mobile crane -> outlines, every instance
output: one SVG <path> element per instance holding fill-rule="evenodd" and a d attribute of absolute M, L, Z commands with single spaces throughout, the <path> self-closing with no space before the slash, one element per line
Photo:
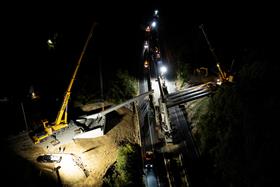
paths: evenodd
<path fill-rule="evenodd" d="M 43 128 L 43 132 L 35 133 L 32 137 L 33 142 L 36 144 L 40 143 L 43 140 L 54 133 L 55 131 L 59 131 L 61 129 L 68 127 L 67 118 L 67 107 L 71 92 L 71 89 L 73 85 L 75 78 L 81 63 L 81 61 L 86 50 L 88 44 L 92 35 L 94 29 L 96 25 L 96 23 L 95 22 L 92 26 L 89 34 L 80 56 L 76 67 L 64 97 L 64 99 L 59 111 L 58 112 L 55 122 L 51 123 L 48 122 L 48 120 L 41 120 L 41 124 Z"/>
<path fill-rule="evenodd" d="M 199 27 L 201 29 L 204 36 L 211 52 L 213 56 L 215 61 L 216 61 L 216 65 L 219 72 L 219 77 L 221 82 L 217 84 L 220 84 L 224 82 L 233 82 L 233 76 L 229 74 L 228 74 L 224 71 L 222 69 L 220 63 L 216 54 L 213 47 L 212 46 L 210 42 L 204 29 L 204 27 L 202 23 Z"/>

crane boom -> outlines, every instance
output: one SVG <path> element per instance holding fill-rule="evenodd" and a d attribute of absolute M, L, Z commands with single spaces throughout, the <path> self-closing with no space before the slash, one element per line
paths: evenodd
<path fill-rule="evenodd" d="M 37 144 L 39 143 L 54 133 L 52 132 L 55 131 L 59 130 L 68 126 L 67 119 L 67 107 L 71 92 L 72 87 L 83 57 L 89 42 L 92 36 L 93 31 L 96 25 L 95 21 L 92 26 L 80 56 L 78 60 L 77 65 L 73 74 L 70 81 L 69 85 L 65 94 L 63 102 L 59 111 L 58 112 L 55 122 L 50 124 L 47 119 L 41 120 L 44 132 L 31 132 L 31 137 L 34 143 Z M 62 121 L 63 116 L 64 114 L 64 118 Z"/>
<path fill-rule="evenodd" d="M 220 75 L 223 80 L 226 80 L 226 76 L 224 72 L 222 70 L 220 66 L 220 64 L 217 56 L 214 50 L 214 49 L 211 44 L 204 29 L 204 27 L 202 23 L 199 27 L 201 29 L 206 41 L 213 56 L 217 64 L 216 65 L 219 71 Z"/>
<path fill-rule="evenodd" d="M 65 94 L 63 102 L 57 116 L 52 128 L 54 129 L 52 130 L 58 130 L 67 126 L 67 110 L 66 110 L 70 96 L 72 87 L 77 73 L 81 63 L 83 57 L 89 42 L 92 36 L 93 31 L 96 25 L 96 23 L 94 23 L 91 28 L 90 32 L 88 36 L 85 44 L 82 51 L 76 66 L 75 70 L 71 79 L 69 85 Z M 63 114 L 64 116 L 64 120 L 62 120 Z"/>

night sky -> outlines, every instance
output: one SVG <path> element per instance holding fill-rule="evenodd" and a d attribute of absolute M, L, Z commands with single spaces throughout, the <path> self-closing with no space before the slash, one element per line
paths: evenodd
<path fill-rule="evenodd" d="M 98 23 L 86 52 L 77 76 L 77 80 L 86 74 L 93 75 L 98 82 L 98 64 L 102 63 L 104 79 L 110 79 L 117 68 L 126 69 L 132 74 L 136 76 L 140 73 L 143 67 L 142 53 L 144 41 L 144 30 L 151 19 L 155 8 L 159 8 L 160 24 L 159 33 L 163 60 L 170 64 L 175 59 L 178 51 L 184 49 L 183 56 L 186 62 L 191 63 L 195 66 L 202 66 L 215 67 L 214 62 L 207 45 L 198 26 L 203 23 L 208 34 L 209 38 L 223 65 L 229 65 L 234 58 L 238 59 L 247 49 L 257 49 L 256 51 L 265 51 L 266 57 L 271 59 L 279 54 L 278 25 L 276 5 L 265 3 L 239 4 L 213 5 L 209 6 L 203 3 L 194 6 L 188 1 L 142 1 L 121 2 L 104 2 L 100 4 L 95 1 L 84 3 L 70 3 L 66 1 L 60 4 L 48 1 L 44 4 L 20 3 L 11 3 L 2 7 L 1 18 L 1 37 L 0 98 L 9 97 L 16 102 L 11 110 L 1 106 L 1 114 L 6 117 L 0 124 L 5 127 L 9 127 L 14 124 L 20 124 L 20 130 L 24 128 L 20 103 L 26 96 L 31 85 L 52 97 L 62 99 L 68 85 L 74 69 L 93 22 Z M 49 50 L 46 41 L 56 35 L 56 50 Z M 269 82 L 265 82 L 266 86 L 272 89 L 266 93 L 269 95 L 275 87 L 270 87 Z M 271 63 L 276 63 L 280 66 L 279 60 L 267 60 Z M 235 67 L 243 67 L 238 62 Z M 48 112 L 53 111 L 49 108 L 45 108 Z M 14 126 L 12 130 L 18 127 Z"/>
<path fill-rule="evenodd" d="M 141 63 L 141 54 L 144 37 L 144 29 L 147 23 L 151 20 L 154 8 L 158 8 L 160 12 L 160 38 L 163 45 L 163 50 L 175 49 L 179 46 L 188 45 L 193 56 L 197 57 L 198 61 L 203 61 L 202 56 L 209 57 L 207 46 L 198 28 L 199 24 L 204 23 L 211 41 L 224 63 L 229 63 L 240 51 L 247 47 L 269 47 L 274 44 L 275 30 L 273 21 L 274 11 L 267 6 L 247 7 L 237 5 L 211 9 L 200 5 L 194 6 L 187 3 L 139 1 L 131 3 L 82 3 L 54 4 L 56 3 L 38 4 L 10 5 L 6 7 L 8 11 L 3 15 L 2 38 L 4 42 L 1 59 L 1 84 L 4 88 L 1 95 L 9 95 L 19 91 L 25 93 L 29 86 L 33 84 L 44 85 L 56 84 L 57 89 L 65 90 L 89 32 L 92 22 L 98 22 L 98 26 L 90 43 L 81 66 L 88 70 L 92 68 L 92 72 L 96 74 L 98 62 L 100 62 L 110 76 L 110 70 L 118 68 L 126 68 L 135 75 Z M 57 33 L 57 47 L 55 52 L 47 50 L 47 39 L 56 35 Z M 264 16 L 261 12 L 267 12 Z"/>
<path fill-rule="evenodd" d="M 68 83 L 83 47 L 93 22 L 98 23 L 88 47 L 81 65 L 81 69 L 88 67 L 96 69 L 100 60 L 104 68 L 108 71 L 117 68 L 127 67 L 131 69 L 139 63 L 143 39 L 143 29 L 146 22 L 144 12 L 150 12 L 148 16 L 152 15 L 152 9 L 143 10 L 135 4 L 130 9 L 123 6 L 109 7 L 108 9 L 106 5 L 89 6 L 89 4 L 70 5 L 71 8 L 64 8 L 52 6 L 45 7 L 42 5 L 19 10 L 14 9 L 5 17 L 3 37 L 5 46 L 1 64 L 1 84 L 5 86 L 4 92 L 10 94 L 23 89 L 29 84 L 40 84 L 41 81 L 45 84 L 59 84 L 59 82 L 65 80 L 63 88 Z M 53 51 L 48 50 L 47 39 L 55 36 L 57 33 L 57 48 Z"/>

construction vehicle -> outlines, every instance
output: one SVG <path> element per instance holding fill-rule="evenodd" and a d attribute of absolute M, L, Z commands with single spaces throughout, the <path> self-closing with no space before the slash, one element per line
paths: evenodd
<path fill-rule="evenodd" d="M 64 99 L 59 111 L 58 112 L 55 122 L 51 123 L 50 124 L 48 120 L 41 120 L 41 131 L 37 133 L 35 133 L 31 136 L 34 143 L 37 144 L 51 135 L 56 131 L 60 131 L 59 130 L 67 127 L 68 126 L 67 119 L 67 107 L 71 92 L 71 89 L 73 85 L 74 81 L 82 60 L 84 54 L 93 32 L 94 29 L 96 25 L 96 23 L 94 23 L 91 29 L 78 61 L 77 65 L 74 72 L 69 85 L 65 94 Z"/>
<path fill-rule="evenodd" d="M 225 72 L 222 68 L 219 61 L 217 56 L 214 50 L 214 49 L 211 44 L 204 29 L 204 27 L 202 23 L 199 27 L 201 29 L 204 36 L 211 52 L 213 56 L 215 61 L 216 61 L 216 66 L 219 72 L 219 79 L 217 80 L 217 84 L 221 84 L 225 82 L 233 82 L 233 75 L 230 74 Z"/>

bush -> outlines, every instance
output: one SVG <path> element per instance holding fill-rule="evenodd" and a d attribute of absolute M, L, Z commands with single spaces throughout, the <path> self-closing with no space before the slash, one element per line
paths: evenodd
<path fill-rule="evenodd" d="M 279 146 L 277 125 L 272 121 L 277 121 L 277 108 L 279 108 L 279 96 L 273 92 L 266 91 L 267 85 L 278 85 L 277 74 L 279 67 L 269 63 L 256 55 L 254 58 L 248 60 L 247 62 L 239 72 L 237 82 L 233 85 L 224 84 L 217 90 L 214 96 L 210 99 L 209 108 L 209 112 L 203 116 L 198 124 L 200 135 L 200 141 L 202 157 L 207 159 L 210 166 L 209 170 L 207 174 L 209 179 L 210 172 L 217 180 L 213 184 L 219 184 L 223 186 L 254 186 L 258 187 L 263 186 L 273 186 L 273 183 L 277 181 L 274 174 L 275 164 L 279 157 L 279 150 L 274 149 Z"/>
<path fill-rule="evenodd" d="M 129 75 L 127 71 L 118 70 L 115 77 L 114 78 L 110 85 L 111 85 L 107 95 L 107 99 L 115 103 L 120 103 L 132 98 L 132 97 L 136 96 L 137 92 L 137 80 L 133 77 Z"/>
<path fill-rule="evenodd" d="M 122 144 L 118 151 L 118 154 L 116 163 L 108 170 L 106 175 L 103 181 L 104 182 L 103 186 L 115 186 L 119 187 L 130 186 L 139 186 L 139 184 L 143 185 L 142 178 L 142 167 L 140 163 L 141 163 L 141 158 L 140 149 L 139 145 L 130 143 L 126 143 Z"/>

